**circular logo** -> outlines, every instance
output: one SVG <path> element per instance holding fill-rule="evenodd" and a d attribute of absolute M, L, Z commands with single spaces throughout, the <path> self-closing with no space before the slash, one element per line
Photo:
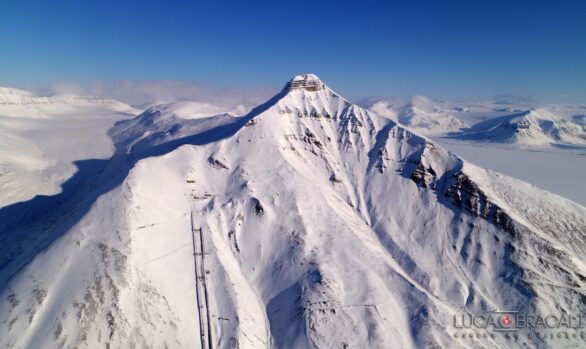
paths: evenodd
<path fill-rule="evenodd" d="M 501 315 L 499 321 L 501 326 L 506 328 L 510 328 L 512 326 L 513 322 L 513 321 L 512 317 L 508 314 L 503 314 L 505 315 Z"/>

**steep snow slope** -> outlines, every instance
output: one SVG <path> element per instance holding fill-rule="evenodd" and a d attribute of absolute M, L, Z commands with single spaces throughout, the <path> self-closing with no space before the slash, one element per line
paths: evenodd
<path fill-rule="evenodd" d="M 560 347 L 568 343 L 555 338 L 544 341 L 523 333 L 520 342 L 502 336 L 458 339 L 452 315 L 503 310 L 527 312 L 583 314 L 584 298 L 586 208 L 516 180 L 472 166 L 427 140 L 374 113 L 361 109 L 336 94 L 313 75 L 296 76 L 279 95 L 240 118 L 226 114 L 207 118 L 185 119 L 155 108 L 131 120 L 118 123 L 110 132 L 117 150 L 102 172 L 62 193 L 59 206 L 34 201 L 0 211 L 0 292 L 5 302 L 0 303 L 0 344 L 10 347 L 93 347 L 97 346 L 196 347 L 211 339 L 215 347 L 285 348 L 376 347 L 385 348 L 436 347 Z M 209 317 L 198 316 L 198 291 L 205 280 L 208 298 L 201 303 Z M 194 262 L 205 263 L 205 271 L 195 278 Z M 196 253 L 202 239 L 204 254 Z"/>
<path fill-rule="evenodd" d="M 547 145 L 555 143 L 574 144 L 586 144 L 586 133 L 580 125 L 561 117 L 546 109 L 532 109 L 518 113 L 484 121 L 472 126 L 470 129 L 457 136 L 462 139 L 481 140 L 495 142 L 513 143 L 527 145 Z"/>

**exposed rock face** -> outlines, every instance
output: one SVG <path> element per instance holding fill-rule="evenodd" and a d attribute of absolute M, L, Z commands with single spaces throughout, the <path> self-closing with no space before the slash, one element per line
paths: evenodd
<path fill-rule="evenodd" d="M 208 161 L 214 168 L 223 170 L 227 170 L 229 169 L 227 165 L 226 165 L 221 161 L 211 156 L 208 159 Z"/>
<path fill-rule="evenodd" d="M 307 91 L 314 92 L 324 89 L 324 85 L 321 81 L 316 75 L 312 74 L 301 74 L 303 75 L 298 75 L 293 78 L 285 87 L 286 90 L 290 90 L 303 89 Z"/>
<path fill-rule="evenodd" d="M 416 163 L 416 167 L 417 166 L 411 175 L 411 179 L 418 184 L 424 187 L 428 187 L 428 186 L 432 189 L 436 188 L 435 187 L 436 174 L 432 167 L 426 168 L 420 163 Z"/>
<path fill-rule="evenodd" d="M 260 202 L 257 198 L 252 198 L 251 200 L 252 206 L 254 213 L 258 218 L 262 218 L 264 216 L 265 212 L 264 208 Z"/>
<path fill-rule="evenodd" d="M 512 233 L 514 235 L 516 232 L 514 223 L 510 216 L 503 211 L 500 207 L 489 201 L 484 192 L 480 190 L 477 184 L 470 180 L 468 176 L 461 172 L 453 174 L 448 180 L 448 187 L 444 194 L 457 207 L 465 210 L 476 216 L 482 217 Z"/>

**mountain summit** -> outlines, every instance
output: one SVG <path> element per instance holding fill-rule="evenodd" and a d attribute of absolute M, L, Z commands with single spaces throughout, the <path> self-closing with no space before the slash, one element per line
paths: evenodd
<path fill-rule="evenodd" d="M 186 109 L 152 108 L 135 118 L 117 123 L 109 132 L 116 145 L 116 154 L 103 168 L 84 167 L 58 197 L 34 199 L 19 206 L 0 210 L 0 281 L 2 297 L 8 301 L 0 303 L 0 344 L 9 347 L 94 347 L 98 346 L 300 348 L 375 347 L 417 348 L 422 347 L 524 347 L 523 342 L 542 347 L 557 347 L 558 339 L 546 342 L 534 336 L 515 342 L 501 335 L 488 341 L 475 338 L 463 341 L 454 325 L 454 316 L 486 313 L 503 310 L 547 314 L 584 314 L 586 268 L 580 260 L 586 251 L 586 208 L 511 178 L 476 167 L 384 117 L 360 108 L 333 92 L 313 74 L 295 76 L 279 94 L 241 118 L 228 113 L 189 118 Z"/>
<path fill-rule="evenodd" d="M 313 92 L 321 90 L 325 88 L 325 86 L 317 76 L 313 74 L 301 74 L 303 75 L 298 75 L 294 77 L 286 84 L 285 89 L 289 91 L 292 90 L 302 89 Z"/>

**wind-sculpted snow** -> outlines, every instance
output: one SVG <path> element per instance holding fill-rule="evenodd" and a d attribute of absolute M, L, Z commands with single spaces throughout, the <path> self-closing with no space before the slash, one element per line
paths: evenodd
<path fill-rule="evenodd" d="M 0 293 L 7 301 L 0 304 L 1 344 L 8 347 L 95 347 L 99 346 L 200 347 L 202 327 L 214 347 L 271 348 L 341 347 L 422 348 L 562 347 L 563 342 L 526 338 L 518 342 L 503 336 L 458 339 L 453 316 L 504 310 L 527 312 L 583 314 L 585 310 L 584 265 L 586 208 L 513 179 L 473 167 L 439 146 L 385 118 L 349 103 L 312 75 L 313 84 L 293 87 L 290 82 L 279 95 L 242 117 L 226 114 L 188 119 L 174 114 L 175 109 L 153 108 L 134 119 L 117 123 L 109 132 L 117 147 L 114 157 L 100 168 L 100 176 L 64 191 L 62 208 L 41 210 L 41 203 L 29 202 L 18 209 L 33 209 L 34 223 L 19 221 L 16 208 L 0 209 L 1 246 Z M 196 285 L 205 280 L 209 299 L 204 305 L 197 303 Z M 193 260 L 205 261 L 206 272 L 196 280 Z M 198 305 L 210 314 L 209 326 L 199 322 Z M 199 256 L 193 249 L 200 233 L 205 251 Z M 10 216 L 10 226 L 1 219 Z"/>

